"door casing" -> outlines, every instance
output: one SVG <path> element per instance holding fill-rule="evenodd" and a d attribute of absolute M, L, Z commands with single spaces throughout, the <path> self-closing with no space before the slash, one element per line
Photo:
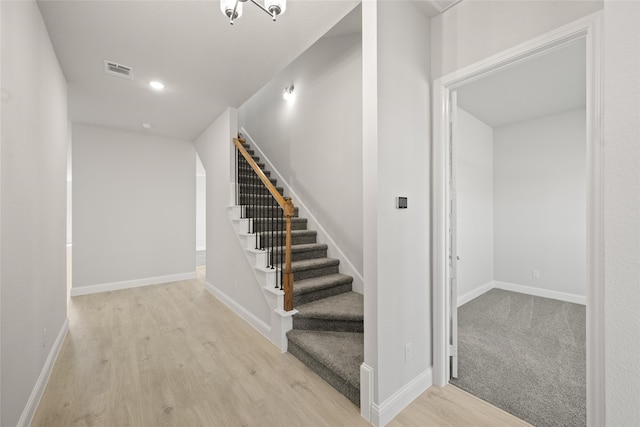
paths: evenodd
<path fill-rule="evenodd" d="M 433 213 L 432 217 L 433 245 L 432 249 L 433 319 L 433 382 L 440 387 L 449 383 L 450 369 L 448 353 L 450 338 L 450 309 L 448 305 L 450 292 L 449 271 L 449 217 L 451 196 L 449 186 L 449 180 L 451 92 L 463 85 L 484 77 L 511 65 L 524 61 L 582 38 L 586 41 L 587 85 L 586 89 L 587 159 L 587 296 L 586 319 L 587 347 L 587 427 L 605 425 L 604 370 L 604 316 L 603 293 L 604 274 L 603 219 L 604 215 L 603 188 L 603 128 L 602 124 L 603 104 L 602 12 L 597 12 L 481 61 L 437 79 L 433 85 L 434 139 L 432 163 L 433 180 L 432 195 Z"/>

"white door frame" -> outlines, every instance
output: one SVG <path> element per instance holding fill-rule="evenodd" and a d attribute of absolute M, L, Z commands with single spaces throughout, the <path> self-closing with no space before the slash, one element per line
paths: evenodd
<path fill-rule="evenodd" d="M 604 266 L 603 233 L 603 135 L 602 117 L 603 105 L 602 12 L 598 12 L 440 78 L 433 83 L 434 140 L 433 151 L 432 225 L 433 239 L 432 255 L 433 277 L 433 383 L 442 387 L 449 382 L 448 344 L 450 311 L 448 305 L 448 263 L 449 191 L 448 178 L 450 92 L 463 85 L 486 76 L 499 70 L 582 38 L 586 40 L 587 85 L 586 89 L 587 161 L 587 290 L 586 325 L 587 426 L 593 427 L 605 425 L 604 372 L 604 327 L 603 280 Z"/>

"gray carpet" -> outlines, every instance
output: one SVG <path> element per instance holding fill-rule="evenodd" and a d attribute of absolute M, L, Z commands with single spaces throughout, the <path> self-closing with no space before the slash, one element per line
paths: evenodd
<path fill-rule="evenodd" d="M 348 398 L 356 406 L 360 406 L 360 366 L 364 360 L 364 337 L 363 333 L 323 331 L 293 329 L 287 333 L 288 341 L 288 351 L 304 363 L 337 390 Z"/>
<path fill-rule="evenodd" d="M 451 380 L 453 384 L 538 427 L 552 426 L 581 427 L 586 426 L 585 306 L 501 290 L 493 289 L 459 308 L 459 379 Z"/>

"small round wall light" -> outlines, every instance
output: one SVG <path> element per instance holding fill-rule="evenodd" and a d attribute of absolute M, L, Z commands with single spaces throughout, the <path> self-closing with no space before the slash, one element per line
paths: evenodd
<path fill-rule="evenodd" d="M 294 95 L 293 93 L 294 89 L 294 85 L 292 83 L 292 85 L 285 87 L 284 91 L 283 92 L 283 98 L 285 101 L 289 101 L 293 99 Z"/>

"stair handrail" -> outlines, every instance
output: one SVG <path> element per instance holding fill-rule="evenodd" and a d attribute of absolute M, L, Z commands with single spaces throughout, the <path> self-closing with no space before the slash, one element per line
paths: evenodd
<path fill-rule="evenodd" d="M 293 310 L 293 276 L 291 264 L 291 248 L 292 244 L 291 231 L 291 218 L 293 217 L 295 208 L 294 204 L 290 197 L 283 197 L 263 171 L 244 147 L 245 140 L 241 138 L 234 138 L 233 142 L 235 146 L 245 159 L 273 197 L 282 209 L 285 219 L 285 266 L 282 284 L 284 295 L 284 311 L 289 311 Z"/>

